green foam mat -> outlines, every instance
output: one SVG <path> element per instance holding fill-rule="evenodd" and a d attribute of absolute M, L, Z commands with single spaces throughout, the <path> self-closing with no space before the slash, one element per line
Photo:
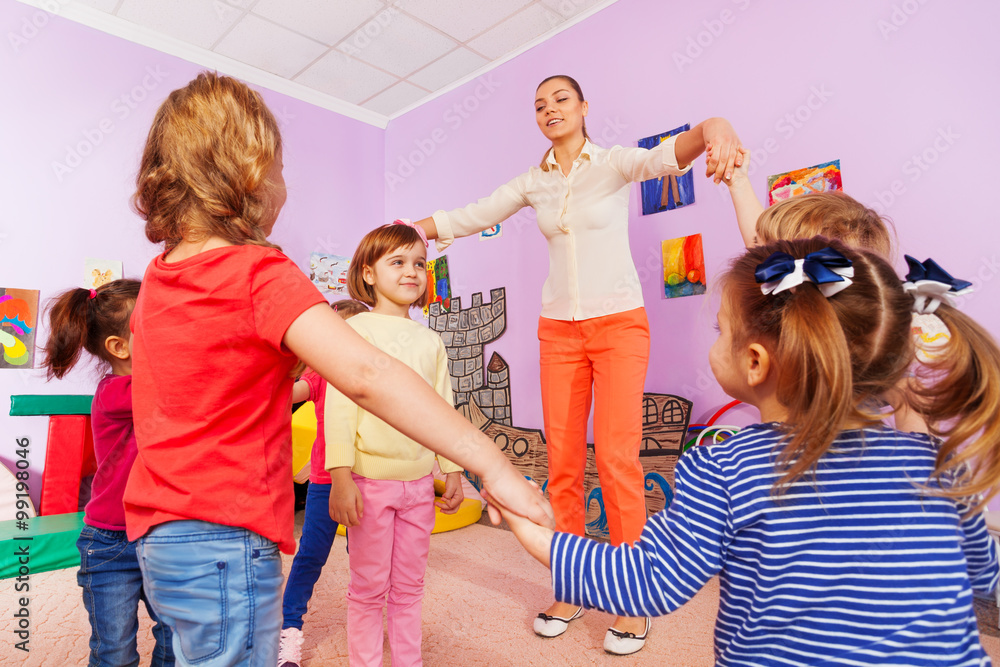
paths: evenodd
<path fill-rule="evenodd" d="M 10 416 L 67 415 L 90 415 L 93 395 L 11 395 Z"/>
<path fill-rule="evenodd" d="M 71 567 L 79 567 L 80 557 L 76 544 L 83 526 L 83 512 L 36 517 L 22 521 L 10 520 L 0 522 L 0 579 L 16 577 L 22 574 L 20 568 L 25 565 L 31 574 Z M 28 556 L 23 556 L 26 548 Z"/>

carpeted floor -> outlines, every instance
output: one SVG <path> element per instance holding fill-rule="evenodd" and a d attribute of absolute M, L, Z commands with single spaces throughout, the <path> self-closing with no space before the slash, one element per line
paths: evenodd
<path fill-rule="evenodd" d="M 590 611 L 559 638 L 544 640 L 531 633 L 530 619 L 548 604 L 551 596 L 547 572 L 521 550 L 511 533 L 481 525 L 474 525 L 457 531 L 434 536 L 426 579 L 427 593 L 423 608 L 424 630 L 423 654 L 426 665 L 509 667 L 567 665 L 652 665 L 694 667 L 712 665 L 712 631 L 718 599 L 718 586 L 715 580 L 684 607 L 667 617 L 654 620 L 649 641 L 641 653 L 625 658 L 606 655 L 601 647 L 610 616 Z M 0 664 L 62 667 L 86 664 L 89 628 L 73 569 L 32 575 L 30 596 L 31 628 L 30 655 L 16 650 L 9 610 L 0 621 Z M 323 665 L 346 665 L 346 609 L 344 597 L 348 576 L 344 539 L 338 537 L 305 619 L 304 667 Z M 984 642 L 994 661 L 1000 664 L 1000 633 L 997 629 L 997 609 L 987 601 L 978 602 Z M 152 644 L 148 618 L 143 614 L 140 625 L 140 650 L 145 666 Z M 0 581 L 0 598 L 6 611 L 11 609 L 17 596 L 11 580 Z M 285 573 L 291 565 L 291 556 L 285 556 Z"/>

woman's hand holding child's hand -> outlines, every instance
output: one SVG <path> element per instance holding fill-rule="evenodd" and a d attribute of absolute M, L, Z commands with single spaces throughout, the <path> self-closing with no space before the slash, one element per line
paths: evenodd
<path fill-rule="evenodd" d="M 437 506 L 441 508 L 442 513 L 447 514 L 454 514 L 460 507 L 464 499 L 464 493 L 461 480 L 462 476 L 462 472 L 451 472 L 446 474 L 445 489 L 444 494 L 436 502 Z"/>
<path fill-rule="evenodd" d="M 351 469 L 346 467 L 331 469 L 332 486 L 329 501 L 329 512 L 332 520 L 346 527 L 358 526 L 363 515 L 363 500 L 359 490 L 351 475 Z"/>
<path fill-rule="evenodd" d="M 715 185 L 724 180 L 728 183 L 733 177 L 735 169 L 744 164 L 743 148 L 739 138 L 731 124 L 723 118 L 713 118 L 703 122 L 703 135 L 705 140 L 706 160 L 706 177 L 713 177 Z"/>

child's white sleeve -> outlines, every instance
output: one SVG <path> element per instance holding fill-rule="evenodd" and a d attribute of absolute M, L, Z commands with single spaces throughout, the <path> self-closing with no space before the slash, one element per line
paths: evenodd
<path fill-rule="evenodd" d="M 442 340 L 438 337 L 437 344 L 437 349 L 436 376 L 434 386 L 435 390 L 448 404 L 453 406 L 453 393 L 446 349 Z M 437 460 L 440 468 L 443 473 L 460 472 L 464 469 L 442 456 L 437 455 Z"/>

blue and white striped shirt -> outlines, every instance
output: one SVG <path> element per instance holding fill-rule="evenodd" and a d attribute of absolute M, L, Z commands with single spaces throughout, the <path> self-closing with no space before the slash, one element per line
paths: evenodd
<path fill-rule="evenodd" d="M 963 507 L 919 488 L 934 468 L 937 446 L 929 436 L 876 429 L 843 431 L 818 466 L 815 479 L 807 475 L 776 500 L 771 489 L 778 476 L 773 463 L 782 433 L 775 425 L 753 425 L 721 444 L 692 449 L 681 458 L 676 473 L 676 495 L 669 509 L 650 518 L 638 543 L 617 547 L 558 532 L 551 547 L 551 568 L 556 600 L 635 617 L 667 614 L 688 601 L 713 575 L 720 575 L 720 604 L 715 633 L 716 664 L 740 667 L 774 665 L 891 665 L 980 666 L 992 664 L 979 643 L 977 622 L 972 605 L 972 589 L 988 592 L 997 586 L 1000 566 L 982 514 L 962 518 Z"/>

